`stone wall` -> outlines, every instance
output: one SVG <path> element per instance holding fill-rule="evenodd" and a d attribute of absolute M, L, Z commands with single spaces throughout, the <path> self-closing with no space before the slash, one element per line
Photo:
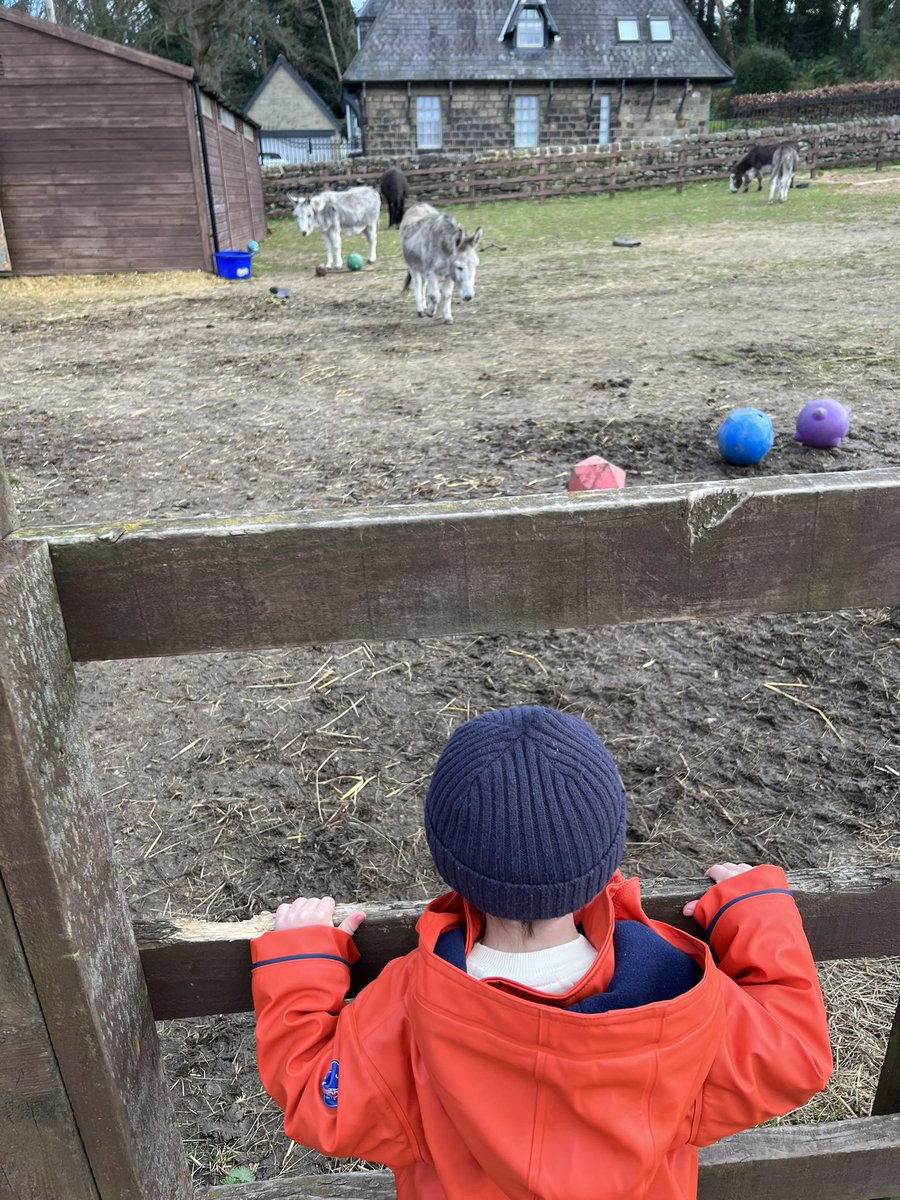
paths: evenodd
<path fill-rule="evenodd" d="M 547 84 L 515 84 L 511 92 L 502 84 L 455 84 L 451 95 L 448 85 L 415 84 L 408 96 L 405 87 L 367 85 L 363 142 L 364 153 L 371 157 L 407 157 L 417 153 L 416 104 L 417 96 L 438 96 L 441 110 L 442 153 L 459 154 L 515 147 L 514 97 L 535 95 L 538 100 L 538 148 L 572 142 L 596 145 L 600 136 L 599 117 L 602 95 L 608 98 L 610 138 L 633 137 L 652 138 L 706 132 L 709 118 L 710 90 L 707 85 L 696 85 L 685 96 L 684 85 L 659 85 L 655 97 L 650 86 L 626 85 L 620 107 L 618 87 L 598 87 L 592 97 L 589 82 L 554 84 L 552 91 Z"/>
<path fill-rule="evenodd" d="M 408 173 L 411 195 L 436 204 L 453 204 L 470 199 L 489 200 L 495 195 L 547 196 L 608 191 L 631 187 L 671 185 L 681 182 L 724 179 L 752 141 L 796 138 L 801 146 L 801 178 L 813 170 L 842 166 L 869 166 L 900 161 L 900 118 L 862 119 L 845 123 L 740 130 L 712 135 L 619 140 L 605 148 L 575 143 L 534 150 L 501 150 L 479 154 L 430 154 L 353 158 L 341 164 L 311 164 L 286 173 L 280 168 L 263 169 L 266 203 L 273 216 L 289 212 L 288 191 L 307 195 L 324 187 L 342 188 L 362 184 L 375 185 L 388 166 L 399 164 Z M 538 173 L 543 179 L 543 187 L 534 180 Z"/>

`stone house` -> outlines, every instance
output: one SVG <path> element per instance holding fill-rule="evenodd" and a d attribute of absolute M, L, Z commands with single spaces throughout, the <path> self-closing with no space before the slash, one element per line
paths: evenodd
<path fill-rule="evenodd" d="M 259 126 L 259 145 L 263 163 L 280 161 L 294 163 L 337 159 L 343 125 L 318 94 L 298 73 L 283 56 L 279 55 L 244 108 L 243 114 Z"/>
<path fill-rule="evenodd" d="M 433 151 L 470 154 L 487 150 L 609 143 L 614 140 L 702 134 L 708 129 L 711 87 L 732 81 L 732 71 L 715 52 L 682 0 L 440 0 L 369 0 L 358 15 L 360 48 L 343 76 L 346 93 L 361 116 L 364 154 L 372 156 L 403 157 Z"/>

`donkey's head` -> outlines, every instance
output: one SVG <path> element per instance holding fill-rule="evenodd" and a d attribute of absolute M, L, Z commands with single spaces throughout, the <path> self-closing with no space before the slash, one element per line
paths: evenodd
<path fill-rule="evenodd" d="M 482 227 L 478 227 L 472 235 L 467 234 L 461 228 L 456 235 L 456 248 L 449 265 L 449 274 L 457 288 L 460 299 L 468 301 L 474 297 L 476 272 L 479 262 L 477 251 L 482 239 Z"/>
<path fill-rule="evenodd" d="M 292 214 L 297 223 L 299 231 L 304 237 L 312 231 L 314 212 L 309 199 L 295 196 L 289 194 L 288 198 L 294 203 Z"/>

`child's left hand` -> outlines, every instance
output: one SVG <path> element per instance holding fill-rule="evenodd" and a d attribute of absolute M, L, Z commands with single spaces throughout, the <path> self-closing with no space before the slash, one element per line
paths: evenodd
<path fill-rule="evenodd" d="M 333 926 L 336 903 L 333 897 L 314 898 L 299 897 L 291 903 L 279 905 L 275 915 L 274 927 L 276 931 L 314 926 Z M 366 919 L 366 914 L 362 911 L 357 911 L 350 914 L 338 925 L 338 929 L 352 936 Z"/>

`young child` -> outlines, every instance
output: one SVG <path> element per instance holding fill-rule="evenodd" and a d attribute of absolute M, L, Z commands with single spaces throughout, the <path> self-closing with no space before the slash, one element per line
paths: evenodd
<path fill-rule="evenodd" d="M 833 1066 L 821 993 L 801 921 L 780 868 L 726 863 L 709 868 L 716 885 L 685 909 L 706 930 L 704 940 L 644 916 L 636 880 L 625 881 L 618 870 L 625 840 L 626 802 L 615 764 L 597 734 L 583 720 L 546 707 L 515 707 L 478 716 L 454 731 L 437 761 L 425 803 L 425 829 L 436 869 L 453 890 L 430 903 L 418 924 L 419 948 L 392 963 L 347 1006 L 350 964 L 359 958 L 352 937 L 366 915 L 358 911 L 333 927 L 334 900 L 303 897 L 278 909 L 274 929 L 251 944 L 259 1069 L 265 1088 L 283 1110 L 288 1137 L 330 1155 L 358 1157 L 385 1164 L 395 1172 L 398 1200 L 635 1200 L 683 1200 L 697 1193 L 697 1148 L 795 1108 L 826 1085 Z"/>

